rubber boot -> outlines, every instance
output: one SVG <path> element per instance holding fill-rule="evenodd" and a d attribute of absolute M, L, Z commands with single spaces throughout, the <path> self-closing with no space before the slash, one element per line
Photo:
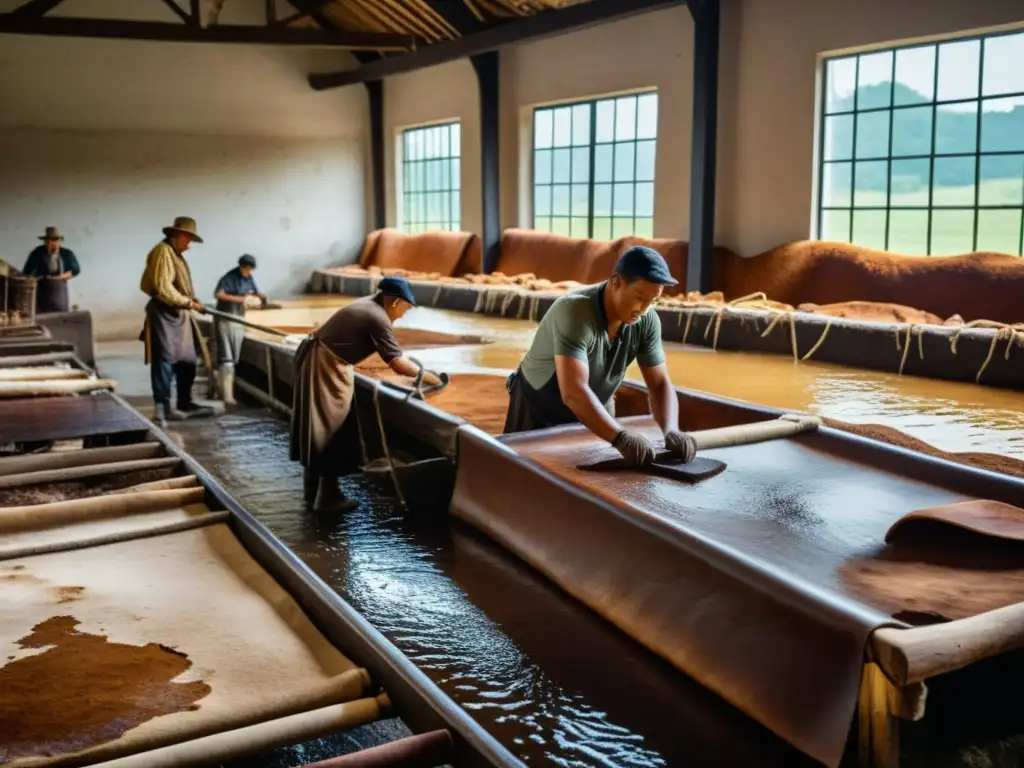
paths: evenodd
<path fill-rule="evenodd" d="M 358 501 L 347 498 L 341 489 L 336 477 L 320 477 L 319 487 L 313 507 L 315 512 L 348 512 L 358 507 Z"/>
<path fill-rule="evenodd" d="M 220 390 L 222 400 L 226 407 L 232 408 L 238 406 L 234 396 L 234 382 L 235 376 L 234 371 L 230 369 L 220 368 L 218 371 L 218 386 Z"/>
<path fill-rule="evenodd" d="M 309 505 L 313 504 L 318 493 L 319 477 L 307 468 L 303 468 L 303 494 L 304 502 Z"/>

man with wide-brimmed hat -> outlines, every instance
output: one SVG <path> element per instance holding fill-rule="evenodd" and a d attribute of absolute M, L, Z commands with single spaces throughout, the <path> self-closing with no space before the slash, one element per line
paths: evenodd
<path fill-rule="evenodd" d="M 45 234 L 38 238 L 44 242 L 30 252 L 23 270 L 24 274 L 37 278 L 36 295 L 36 313 L 69 312 L 69 300 L 68 281 L 80 273 L 79 263 L 74 253 L 61 245 L 64 239 L 57 227 L 50 226 L 45 228 Z"/>
<path fill-rule="evenodd" d="M 151 365 L 151 383 L 155 405 L 155 419 L 180 419 L 212 415 L 214 409 L 196 404 L 192 399 L 192 387 L 196 374 L 199 331 L 191 310 L 204 311 L 203 305 L 195 296 L 189 267 L 183 256 L 193 242 L 204 242 L 198 234 L 195 219 L 177 216 L 172 226 L 163 228 L 165 238 L 149 252 L 140 287 L 151 298 L 146 307 L 146 319 L 140 338 L 146 344 L 145 361 Z M 177 408 L 171 406 L 171 379 L 177 380 Z"/>
<path fill-rule="evenodd" d="M 360 444 L 358 420 L 350 418 L 355 390 L 354 367 L 375 353 L 393 370 L 403 376 L 416 377 L 420 369 L 404 356 L 393 332 L 393 324 L 416 304 L 409 282 L 401 277 L 387 277 L 379 281 L 376 294 L 355 301 L 341 308 L 302 342 L 295 355 L 290 454 L 292 461 L 300 461 L 304 468 L 305 499 L 318 511 L 349 511 L 358 503 L 346 497 L 339 485 L 339 476 L 354 463 L 358 467 Z M 436 375 L 425 371 L 423 381 L 429 385 L 441 383 Z"/>
<path fill-rule="evenodd" d="M 238 261 L 238 266 L 224 274 L 217 283 L 214 294 L 217 301 L 216 310 L 223 313 L 243 317 L 247 307 L 267 307 L 268 297 L 259 291 L 253 276 L 256 268 L 256 258 L 249 254 L 243 254 Z M 244 337 L 244 326 L 215 316 L 214 321 L 214 337 L 216 341 L 217 371 L 218 386 L 225 406 L 232 406 L 236 404 L 234 397 L 234 369 L 240 358 L 242 344 Z"/>

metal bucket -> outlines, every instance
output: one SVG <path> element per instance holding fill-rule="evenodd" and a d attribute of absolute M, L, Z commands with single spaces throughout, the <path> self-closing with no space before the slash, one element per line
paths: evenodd
<path fill-rule="evenodd" d="M 3 313 L 0 317 L 0 325 L 11 325 L 34 324 L 35 316 L 37 281 L 31 277 L 10 274 L 5 276 L 0 276 L 0 292 L 3 302 Z"/>

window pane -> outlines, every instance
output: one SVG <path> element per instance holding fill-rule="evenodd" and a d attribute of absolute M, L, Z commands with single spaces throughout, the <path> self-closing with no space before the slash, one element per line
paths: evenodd
<path fill-rule="evenodd" d="M 460 159 L 456 157 L 451 160 L 452 188 L 457 190 L 461 188 L 461 163 Z"/>
<path fill-rule="evenodd" d="M 553 147 L 568 147 L 571 143 L 571 107 L 558 108 L 554 110 L 554 130 Z"/>
<path fill-rule="evenodd" d="M 822 212 L 822 219 L 820 239 L 828 241 L 848 242 L 850 238 L 851 212 L 847 210 L 827 210 Z"/>
<path fill-rule="evenodd" d="M 598 143 L 605 142 L 610 142 L 614 140 L 615 113 L 615 105 L 614 100 L 602 100 L 597 103 L 597 113 L 596 140 Z"/>
<path fill-rule="evenodd" d="M 973 206 L 975 195 L 975 157 L 963 157 L 961 158 L 936 158 L 934 162 L 934 179 L 933 206 Z"/>
<path fill-rule="evenodd" d="M 982 128 L 981 151 L 1024 151 L 1024 97 L 1012 97 L 1014 98 L 994 99 L 982 101 Z"/>
<path fill-rule="evenodd" d="M 892 153 L 893 157 L 915 155 L 927 155 L 931 153 L 932 141 L 932 124 L 933 108 L 929 106 L 893 110 L 892 139 Z"/>
<path fill-rule="evenodd" d="M 826 117 L 824 129 L 824 160 L 847 160 L 852 158 L 854 119 L 852 115 Z"/>
<path fill-rule="evenodd" d="M 547 232 L 551 232 L 551 219 L 548 217 L 534 218 L 534 229 L 538 231 Z"/>
<path fill-rule="evenodd" d="M 614 180 L 619 181 L 631 181 L 634 177 L 635 149 L 635 144 L 631 142 L 615 144 Z"/>
<path fill-rule="evenodd" d="M 993 95 L 1024 92 L 1024 33 L 990 37 L 985 40 L 984 53 L 983 95 Z"/>
<path fill-rule="evenodd" d="M 589 186 L 585 184 L 577 184 L 571 186 L 571 212 L 573 216 L 587 216 L 589 209 Z"/>
<path fill-rule="evenodd" d="M 568 218 L 553 217 L 551 221 L 551 232 L 568 236 L 570 236 L 571 228 L 570 219 Z"/>
<path fill-rule="evenodd" d="M 889 229 L 889 239 L 887 250 L 898 253 L 912 255 L 927 255 L 928 212 L 926 210 L 918 211 L 892 210 L 890 214 Z"/>
<path fill-rule="evenodd" d="M 547 184 L 551 182 L 552 160 L 552 150 L 539 150 L 535 153 L 534 182 L 537 184 Z"/>
<path fill-rule="evenodd" d="M 857 109 L 861 110 L 887 107 L 891 105 L 893 54 L 891 50 L 883 52 L 861 55 L 859 63 L 857 100 Z"/>
<path fill-rule="evenodd" d="M 624 216 L 632 217 L 634 210 L 634 185 L 630 183 L 614 183 L 613 200 L 613 213 L 615 217 Z"/>
<path fill-rule="evenodd" d="M 611 240 L 611 217 L 595 218 L 593 224 L 593 239 L 603 241 L 607 241 Z"/>
<path fill-rule="evenodd" d="M 891 165 L 891 182 L 890 205 L 894 207 L 928 207 L 929 203 L 931 168 L 931 161 L 927 159 L 915 159 L 913 160 L 894 160 Z M 923 254 L 926 249 L 922 249 L 919 253 Z"/>
<path fill-rule="evenodd" d="M 536 186 L 534 193 L 534 216 L 548 217 L 551 213 L 551 186 Z"/>
<path fill-rule="evenodd" d="M 653 230 L 653 218 L 636 218 L 634 222 L 634 234 L 639 237 L 651 239 L 654 237 Z"/>
<path fill-rule="evenodd" d="M 572 107 L 572 144 L 575 146 L 584 146 L 589 145 L 591 136 L 590 113 L 590 104 L 583 104 Z"/>
<path fill-rule="evenodd" d="M 638 97 L 638 123 L 637 138 L 656 138 L 657 132 L 657 127 L 658 103 L 657 94 L 644 94 Z M 1024 91 L 1024 86 L 1020 90 Z"/>
<path fill-rule="evenodd" d="M 612 145 L 602 145 L 595 148 L 594 173 L 594 178 L 595 182 L 610 182 L 612 178 L 613 154 L 613 149 Z"/>
<path fill-rule="evenodd" d="M 636 164 L 636 180 L 653 181 L 655 177 L 656 141 L 642 141 L 637 143 L 636 148 L 637 155 Z"/>
<path fill-rule="evenodd" d="M 854 91 L 856 86 L 856 56 L 847 58 L 830 60 L 827 65 L 826 74 L 826 84 L 828 89 L 826 101 L 826 113 L 852 111 L 854 107 L 853 100 Z"/>
<path fill-rule="evenodd" d="M 980 40 L 971 40 L 939 44 L 939 70 L 937 97 L 939 101 L 948 101 L 963 99 L 978 98 L 980 55 Z"/>
<path fill-rule="evenodd" d="M 452 230 L 456 230 L 460 229 L 461 211 L 460 195 L 457 191 L 449 192 L 450 218 L 451 216 L 450 225 Z"/>
<path fill-rule="evenodd" d="M 612 226 L 612 237 L 615 239 L 628 236 L 633 234 L 633 221 L 632 217 L 622 218 L 617 217 L 613 219 Z"/>
<path fill-rule="evenodd" d="M 920 47 L 900 50 L 896 55 L 896 74 L 893 96 L 894 106 L 929 103 L 934 97 L 934 73 L 936 50 L 934 45 Z"/>
<path fill-rule="evenodd" d="M 937 108 L 935 134 L 935 154 L 944 154 L 974 153 L 977 149 L 977 102 L 945 106 Z"/>
<path fill-rule="evenodd" d="M 887 203 L 888 174 L 889 170 L 887 161 L 868 161 L 855 163 L 854 192 L 854 207 L 884 207 Z"/>
<path fill-rule="evenodd" d="M 1023 211 L 1019 210 L 982 210 L 978 212 L 978 242 L 976 250 L 983 251 L 992 251 L 1020 255 L 1020 235 Z"/>
<path fill-rule="evenodd" d="M 457 157 L 461 155 L 461 125 L 457 123 L 450 126 L 451 155 Z"/>
<path fill-rule="evenodd" d="M 556 149 L 553 153 L 553 163 L 552 178 L 555 183 L 568 183 L 571 178 L 571 149 Z"/>
<path fill-rule="evenodd" d="M 612 193 L 612 186 L 609 184 L 595 184 L 594 189 L 594 209 L 593 214 L 595 218 L 602 217 L 608 217 L 611 215 Z"/>
<path fill-rule="evenodd" d="M 542 110 L 536 110 L 534 114 L 534 144 L 535 148 L 548 148 L 552 147 L 553 130 L 552 111 L 547 109 Z"/>
<path fill-rule="evenodd" d="M 573 182 L 588 182 L 590 178 L 589 168 L 590 156 L 590 151 L 589 147 L 572 149 L 572 172 L 571 176 Z"/>
<path fill-rule="evenodd" d="M 552 188 L 552 216 L 563 216 L 568 217 L 570 214 L 570 189 L 569 185 L 554 185 Z"/>
<path fill-rule="evenodd" d="M 889 156 L 889 131 L 890 111 L 885 111 L 857 114 L 857 130 L 856 153 L 857 158 L 884 158 Z"/>
<path fill-rule="evenodd" d="M 932 215 L 931 242 L 931 255 L 955 255 L 967 253 L 973 251 L 974 217 L 974 210 L 935 210 Z"/>
<path fill-rule="evenodd" d="M 573 218 L 571 221 L 571 229 L 570 227 L 571 236 L 575 238 L 588 238 L 588 219 L 584 217 L 582 218 Z"/>
<path fill-rule="evenodd" d="M 981 156 L 979 205 L 1024 205 L 1024 154 L 1020 155 Z"/>
<path fill-rule="evenodd" d="M 654 183 L 638 183 L 636 186 L 636 215 L 642 217 L 653 217 L 654 187 Z"/>
<path fill-rule="evenodd" d="M 635 139 L 636 135 L 636 121 L 637 117 L 636 104 L 637 98 L 634 96 L 616 98 L 615 131 L 615 139 L 618 141 Z"/>
<path fill-rule="evenodd" d="M 839 163 L 826 163 L 823 168 L 822 204 L 826 207 L 849 207 L 852 203 L 852 164 L 847 162 Z"/>
<path fill-rule="evenodd" d="M 853 242 L 859 245 L 880 250 L 885 250 L 887 211 L 855 210 L 853 214 Z"/>

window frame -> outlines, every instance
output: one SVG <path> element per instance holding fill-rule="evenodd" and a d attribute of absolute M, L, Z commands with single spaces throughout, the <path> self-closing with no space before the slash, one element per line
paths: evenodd
<path fill-rule="evenodd" d="M 815 237 L 820 239 L 825 231 L 825 213 L 831 211 L 850 213 L 845 242 L 854 243 L 855 212 L 860 211 L 881 211 L 886 213 L 883 249 L 890 249 L 892 211 L 926 212 L 925 251 L 920 255 L 943 257 L 944 253 L 933 254 L 934 240 L 933 220 L 935 212 L 950 211 L 969 212 L 974 216 L 970 251 L 977 251 L 979 242 L 980 211 L 1020 211 L 1017 250 L 1016 256 L 1024 256 L 1024 196 L 1018 204 L 981 204 L 982 158 L 1024 156 L 1024 146 L 1014 150 L 982 150 L 984 101 L 1000 99 L 1024 99 L 1024 90 L 986 96 L 984 90 L 986 40 L 1024 34 L 1024 27 L 1015 25 L 1010 28 L 947 36 L 902 44 L 881 46 L 822 55 L 820 59 L 821 73 L 816 117 L 820 129 L 816 132 L 815 161 L 815 209 L 813 223 Z M 939 99 L 940 49 L 943 44 L 979 42 L 977 92 L 972 98 Z M 924 103 L 894 104 L 898 54 L 904 50 L 934 49 L 931 98 Z M 938 153 L 937 140 L 940 108 L 952 105 L 976 105 L 975 143 L 973 152 Z M 935 204 L 935 165 L 937 160 L 971 158 L 974 162 L 973 204 Z M 896 112 L 929 107 L 931 125 L 930 150 L 928 154 L 893 155 L 893 129 Z M 889 79 L 890 93 L 888 106 L 859 109 L 861 58 L 880 53 L 891 53 L 892 61 Z M 926 205 L 893 205 L 893 162 L 928 161 L 929 171 Z M 858 116 L 868 114 L 882 114 L 888 112 L 888 152 L 883 156 L 857 156 Z M 855 200 L 857 189 L 857 163 L 886 162 L 885 205 L 856 205 Z M 854 60 L 852 107 L 848 110 L 829 112 L 829 64 L 846 60 Z M 846 116 L 852 119 L 850 157 L 830 160 L 826 156 L 828 137 L 828 117 Z M 826 167 L 845 163 L 850 165 L 849 205 L 826 205 L 825 200 L 828 193 Z M 1020 183 L 1024 195 L 1024 173 Z"/>
<path fill-rule="evenodd" d="M 657 113 L 660 117 L 660 95 L 656 86 L 617 92 L 577 99 L 536 104 L 529 109 L 529 193 L 530 229 L 556 234 L 553 229 L 537 230 L 537 218 L 568 219 L 570 236 L 594 239 L 595 203 L 595 191 L 598 184 L 610 186 L 611 197 L 609 221 L 609 241 L 615 241 L 614 224 L 616 217 L 614 213 L 615 160 L 614 147 L 618 144 L 633 144 L 633 170 L 628 183 L 633 186 L 632 234 L 618 236 L 654 237 L 654 197 L 657 175 L 658 125 L 656 121 L 653 138 L 639 138 L 639 98 L 648 95 L 655 96 Z M 544 150 L 567 149 L 571 152 L 585 147 L 588 151 L 587 206 L 587 227 L 585 235 L 572 234 L 572 220 L 584 217 L 572 215 L 571 187 L 585 182 L 574 182 L 570 165 L 570 180 L 564 184 L 570 187 L 569 216 L 555 215 L 553 198 L 551 204 L 552 212 L 545 216 L 538 216 L 536 203 L 537 187 L 537 153 Z M 586 145 L 569 144 L 565 147 L 537 147 L 536 131 L 538 114 L 544 112 L 554 113 L 558 109 L 572 109 L 579 106 L 589 107 L 590 129 Z M 614 102 L 625 97 L 633 97 L 637 106 L 634 117 L 633 139 L 615 139 L 615 125 L 611 141 L 598 141 L 597 104 L 608 101 Z M 654 142 L 652 179 L 637 181 L 637 170 L 639 159 L 638 144 L 650 141 Z M 596 182 L 596 158 L 599 145 L 612 147 L 612 176 L 609 182 Z M 650 216 L 637 215 L 637 184 L 650 184 L 652 188 Z M 651 235 L 635 235 L 637 219 L 651 219 Z M 551 181 L 540 185 L 552 190 L 555 185 L 553 161 Z M 570 137 L 574 132 L 570 122 Z"/>
<path fill-rule="evenodd" d="M 461 153 L 463 145 L 461 118 L 451 118 L 430 122 L 404 126 L 397 129 L 398 156 L 399 160 L 396 164 L 397 214 L 397 227 L 402 233 L 413 234 L 435 231 L 461 231 L 462 217 Z M 415 135 L 426 135 L 426 131 L 439 128 L 445 129 L 447 136 L 447 155 L 410 159 L 408 137 Z M 425 164 L 431 160 L 458 161 L 458 173 L 450 173 L 448 188 L 427 189 Z M 431 222 L 427 217 L 427 198 L 428 194 L 444 194 L 446 199 L 445 211 L 440 222 Z M 407 170 L 411 165 L 423 167 L 424 188 L 411 191 L 407 188 Z M 422 198 L 423 218 L 410 218 L 413 197 Z M 457 127 L 459 135 L 458 153 L 452 154 L 452 127 Z M 454 192 L 457 205 L 453 207 L 451 198 Z"/>

